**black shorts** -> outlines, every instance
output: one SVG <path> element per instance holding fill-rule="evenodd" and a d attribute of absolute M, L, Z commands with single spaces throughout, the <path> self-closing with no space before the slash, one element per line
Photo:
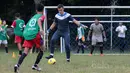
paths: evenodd
<path fill-rule="evenodd" d="M 97 42 L 97 44 L 95 45 L 102 46 L 103 46 L 103 42 Z"/>

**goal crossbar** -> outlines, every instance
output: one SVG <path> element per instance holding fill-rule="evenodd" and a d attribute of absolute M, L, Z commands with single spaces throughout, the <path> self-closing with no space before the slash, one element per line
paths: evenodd
<path fill-rule="evenodd" d="M 121 22 L 126 23 L 130 23 L 130 21 L 100 21 L 98 22 L 105 23 L 112 23 L 110 22 L 114 23 L 118 23 Z M 85 23 L 93 23 L 95 21 L 80 21 L 78 22 Z M 69 22 L 72 23 L 72 21 Z"/>
<path fill-rule="evenodd" d="M 88 9 L 92 8 L 90 9 L 95 8 L 93 9 L 97 8 L 99 9 L 106 8 L 104 9 L 117 8 L 121 8 L 119 9 L 123 8 L 122 9 L 130 8 L 130 6 L 64 6 L 64 8 L 70 8 L 68 9 L 73 8 L 84 9 L 82 8 L 86 9 L 84 8 L 90 8 Z M 45 6 L 44 8 L 52 9 L 53 8 L 57 8 L 57 6 Z"/>
<path fill-rule="evenodd" d="M 74 17 L 130 17 L 130 15 L 71 15 Z"/>

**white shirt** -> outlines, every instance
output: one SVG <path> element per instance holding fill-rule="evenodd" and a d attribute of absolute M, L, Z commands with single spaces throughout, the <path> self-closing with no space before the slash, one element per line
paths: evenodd
<path fill-rule="evenodd" d="M 116 30 L 118 33 L 118 37 L 126 38 L 125 37 L 125 32 L 127 29 L 125 25 L 121 25 L 123 26 L 118 26 L 116 29 Z"/>

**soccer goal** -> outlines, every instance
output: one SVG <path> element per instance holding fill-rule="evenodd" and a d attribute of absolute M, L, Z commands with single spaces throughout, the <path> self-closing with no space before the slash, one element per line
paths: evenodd
<path fill-rule="evenodd" d="M 119 22 L 122 22 L 127 25 L 125 26 L 130 26 L 128 25 L 130 22 L 130 17 L 129 19 L 130 15 L 129 10 L 130 6 L 65 6 L 65 11 L 71 14 L 73 14 L 71 15 L 82 23 L 88 26 L 89 26 L 94 22 L 93 18 L 97 17 L 100 18 L 100 23 L 102 23 L 105 28 L 105 30 L 107 34 L 107 39 L 108 39 L 106 47 L 110 49 L 116 48 L 118 44 L 117 43 L 118 40 L 116 34 L 115 29 L 118 25 Z M 57 6 L 45 6 L 44 9 L 44 15 L 46 15 L 46 17 L 44 23 L 44 32 L 45 34 L 47 29 L 48 29 L 48 25 L 50 26 L 49 20 L 52 18 L 52 20 L 57 12 Z M 69 32 L 71 32 L 70 37 L 71 42 L 70 45 L 71 43 L 71 48 L 75 48 L 77 47 L 75 39 L 76 35 L 76 28 L 78 28 L 74 25 L 73 25 L 71 26 L 70 27 L 71 31 Z M 65 51 L 64 40 L 61 36 L 60 43 L 60 45 L 61 53 Z M 48 35 L 46 34 L 44 36 L 44 45 L 48 50 Z M 121 13 L 121 10 L 129 11 L 128 12 Z M 129 40 L 130 38 L 128 37 L 127 36 L 127 40 Z M 70 20 L 70 23 L 71 24 L 74 24 L 72 23 L 71 22 Z M 129 48 L 130 48 L 128 45 L 126 46 Z M 86 35 L 87 37 L 87 33 L 86 31 Z M 130 42 L 126 43 L 129 44 L 129 43 Z M 126 35 L 128 36 L 128 34 Z"/>

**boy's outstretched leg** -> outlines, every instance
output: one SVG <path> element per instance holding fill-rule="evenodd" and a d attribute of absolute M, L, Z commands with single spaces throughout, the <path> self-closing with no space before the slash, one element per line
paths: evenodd
<path fill-rule="evenodd" d="M 41 60 L 43 56 L 43 50 L 40 50 L 37 57 L 35 62 L 33 66 L 32 67 L 33 70 L 41 71 L 41 68 L 38 67 L 38 65 Z"/>
<path fill-rule="evenodd" d="M 14 72 L 17 73 L 18 73 L 19 68 L 23 61 L 27 55 L 29 51 L 29 50 L 30 49 L 25 47 L 24 52 L 20 57 L 17 64 L 14 66 Z"/>

